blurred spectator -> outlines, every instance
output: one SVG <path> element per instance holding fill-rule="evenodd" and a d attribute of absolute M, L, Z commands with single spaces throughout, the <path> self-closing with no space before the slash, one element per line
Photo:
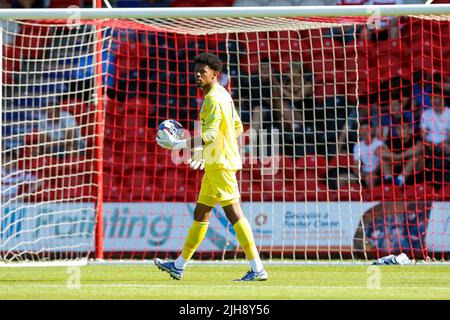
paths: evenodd
<path fill-rule="evenodd" d="M 337 154 L 349 153 L 351 149 L 350 144 L 351 142 L 355 142 L 358 140 L 354 136 L 354 134 L 357 130 L 358 125 L 358 121 L 363 120 L 368 121 L 368 116 L 367 107 L 360 107 L 359 109 L 355 108 L 348 108 L 346 117 L 345 118 L 343 127 L 339 130 L 338 128 L 337 149 Z"/>
<path fill-rule="evenodd" d="M 279 100 L 280 95 L 279 74 L 273 72 L 272 66 L 269 59 L 263 59 L 259 65 L 259 73 L 250 75 L 249 92 L 244 94 L 249 102 L 248 111 L 244 111 L 241 116 L 245 122 L 250 122 L 251 127 L 256 130 L 263 129 L 270 130 L 276 119 L 276 115 L 274 111 L 280 104 Z"/>
<path fill-rule="evenodd" d="M 18 23 L 14 21 L 10 20 L 3 19 L 1 20 L 0 21 L 0 26 L 2 29 L 2 36 L 3 44 L 9 45 L 14 43 L 15 38 L 16 34 L 20 31 L 20 27 Z M 0 9 L 7 9 L 11 8 L 11 4 L 10 1 L 6 0 L 1 0 L 0 3 Z"/>
<path fill-rule="evenodd" d="M 376 11 L 373 15 L 369 16 L 366 25 L 369 30 L 371 36 L 368 38 L 375 42 L 390 39 L 395 39 L 399 37 L 398 18 L 396 17 L 388 17 L 390 18 L 376 16 Z M 345 43 L 349 43 L 364 35 L 361 31 L 363 29 L 353 24 L 348 24 L 330 29 L 329 35 Z M 336 0 L 336 5 L 389 5 L 402 4 L 404 0 Z M 341 23 L 350 22 L 344 18 Z"/>
<path fill-rule="evenodd" d="M 400 135 L 395 124 L 400 124 L 404 119 L 410 123 L 414 124 L 413 119 L 413 113 L 409 110 L 411 110 L 411 98 L 405 98 L 402 100 L 393 100 L 390 105 L 386 105 L 388 106 L 382 109 L 386 110 L 380 115 L 381 117 L 379 125 L 381 132 L 381 139 L 385 140 L 390 137 L 394 138 Z"/>
<path fill-rule="evenodd" d="M 172 3 L 175 0 L 114 0 L 116 1 L 111 1 L 111 5 L 117 7 L 169 7 Z"/>
<path fill-rule="evenodd" d="M 261 145 L 262 149 L 253 151 L 254 152 L 264 152 L 268 155 L 272 154 L 267 147 L 272 145 L 271 134 L 275 130 L 280 130 L 280 121 L 278 113 L 275 111 L 280 109 L 281 102 L 280 98 L 281 94 L 281 88 L 279 82 L 280 75 L 273 71 L 271 62 L 268 58 L 262 60 L 259 65 L 259 69 L 258 73 L 251 74 L 248 78 L 248 83 L 244 77 L 241 82 L 242 96 L 249 103 L 242 106 L 241 117 L 243 122 L 250 123 L 251 128 L 258 133 L 257 137 L 254 137 L 253 146 L 247 146 L 251 149 Z M 261 137 L 260 130 L 264 130 L 268 133 L 266 141 L 259 141 Z M 263 145 L 266 142 L 267 146 Z"/>
<path fill-rule="evenodd" d="M 147 0 L 143 1 L 146 2 L 149 7 L 168 7 L 172 4 L 173 0 Z"/>
<path fill-rule="evenodd" d="M 36 176 L 17 167 L 18 159 L 16 152 L 10 149 L 3 151 L 1 171 L 1 194 L 2 202 L 13 200 L 14 198 L 23 194 L 29 194 L 33 193 L 43 186 L 43 182 L 37 180 Z"/>
<path fill-rule="evenodd" d="M 427 109 L 431 107 L 432 103 L 431 102 L 431 88 L 432 90 L 431 81 L 431 76 L 427 73 L 422 70 L 419 70 L 413 73 L 413 82 L 412 88 L 414 100 L 414 104 L 421 110 Z"/>
<path fill-rule="evenodd" d="M 21 8 L 25 9 L 30 8 L 45 8 L 49 7 L 50 3 L 50 0 L 10 0 L 11 6 L 13 8 L 17 8 L 21 9 Z"/>
<path fill-rule="evenodd" d="M 288 130 L 293 132 L 301 128 L 303 121 L 303 111 L 314 110 L 313 87 L 312 78 L 310 74 L 306 74 L 304 71 L 301 63 L 291 63 L 290 70 L 288 70 L 288 74 L 281 79 L 281 83 L 275 77 L 274 83 L 282 88 L 281 95 L 281 101 L 282 103 L 281 108 L 277 108 L 276 111 L 279 114 L 277 118 L 281 119 L 284 125 L 286 125 Z"/>
<path fill-rule="evenodd" d="M 81 131 L 73 115 L 66 111 L 62 111 L 60 106 L 51 106 L 46 108 L 45 112 L 39 123 L 39 136 L 40 154 L 56 154 L 59 156 L 64 156 L 74 151 L 78 152 L 83 150 L 86 146 L 86 142 L 82 136 Z"/>
<path fill-rule="evenodd" d="M 440 86 L 435 86 L 433 92 L 432 103 L 433 107 L 424 111 L 421 118 L 422 139 L 425 146 L 425 154 L 426 158 L 425 165 L 428 176 L 427 180 L 434 182 L 436 187 L 440 188 L 443 181 L 450 181 L 450 176 L 449 172 L 450 168 L 450 162 L 449 158 L 450 154 L 450 108 L 446 105 L 443 96 L 443 90 Z"/>
<path fill-rule="evenodd" d="M 310 148 L 310 153 L 315 153 L 317 148 L 315 135 L 317 130 L 324 132 L 316 115 L 318 108 L 314 102 L 312 76 L 304 73 L 302 63 L 292 63 L 287 73 L 282 76 L 273 71 L 270 59 L 261 60 L 259 74 L 250 75 L 249 92 L 243 95 L 248 98 L 250 105 L 242 114 L 243 121 L 249 121 L 253 130 L 266 129 L 269 133 L 276 129 L 281 135 L 282 154 L 294 156 L 301 156 L 306 153 L 306 149 Z M 323 106 L 321 119 L 323 119 Z M 305 123 L 303 113 L 305 116 Z"/>
<path fill-rule="evenodd" d="M 362 182 L 369 188 L 380 184 L 382 179 L 386 182 L 392 182 L 393 166 L 391 162 L 391 158 L 396 160 L 400 158 L 397 154 L 392 154 L 386 144 L 382 141 L 376 138 L 376 128 L 372 128 L 367 122 L 362 122 L 359 131 L 359 143 L 354 145 L 353 154 L 356 165 L 352 167 L 356 175 L 361 174 Z M 358 168 L 361 168 L 361 173 L 358 172 Z"/>
<path fill-rule="evenodd" d="M 438 72 L 434 72 L 432 76 L 423 70 L 418 70 L 413 75 L 414 83 L 413 87 L 414 101 L 419 110 L 424 110 L 432 107 L 432 91 L 435 86 L 442 87 L 446 106 L 450 106 L 450 76 L 444 76 Z"/>
<path fill-rule="evenodd" d="M 361 27 L 359 27 L 359 28 L 354 25 L 341 25 L 343 26 L 335 27 L 330 29 L 326 29 L 324 32 L 324 37 L 330 37 L 334 38 L 334 39 L 342 42 L 348 44 L 356 40 L 361 34 Z"/>
<path fill-rule="evenodd" d="M 390 103 L 395 100 L 399 100 L 403 101 L 404 97 L 405 98 L 411 97 L 411 82 L 408 80 L 400 76 L 394 76 L 380 83 L 378 90 L 371 93 L 370 103 L 376 103 L 383 104 Z"/>
<path fill-rule="evenodd" d="M 391 146 L 391 152 L 395 153 L 402 157 L 400 162 L 394 168 L 399 170 L 400 174 L 395 179 L 395 184 L 402 186 L 405 184 L 415 183 L 414 179 L 417 173 L 421 172 L 423 165 L 423 159 L 422 155 L 423 149 L 423 145 L 420 134 L 416 134 L 411 120 L 406 117 L 402 117 L 401 121 L 396 124 L 397 136 L 390 138 Z"/>
<path fill-rule="evenodd" d="M 443 96 L 445 103 L 446 106 L 450 106 L 450 75 L 443 75 L 439 72 L 435 72 L 433 75 L 433 82 L 429 84 L 429 88 L 428 92 L 432 92 L 433 86 L 441 87 L 442 89 Z"/>
<path fill-rule="evenodd" d="M 450 108 L 445 103 L 445 101 L 442 96 L 442 89 L 436 87 L 433 93 L 432 104 L 433 102 L 433 107 L 424 111 L 421 118 L 421 126 L 423 138 L 427 145 L 427 150 L 434 150 L 434 154 L 439 155 L 450 155 Z"/>
<path fill-rule="evenodd" d="M 291 64 L 288 74 L 280 78 L 281 98 L 277 100 L 274 108 L 275 114 L 274 118 L 280 121 L 279 125 L 279 129 L 282 133 L 284 148 L 283 153 L 292 156 L 302 156 L 306 154 L 321 153 L 318 149 L 323 148 L 324 134 L 324 109 L 323 105 L 317 105 L 314 99 L 313 92 L 313 79 L 311 74 L 305 72 L 301 63 L 297 62 Z M 278 85 L 277 79 L 274 84 Z"/>
<path fill-rule="evenodd" d="M 376 15 L 376 12 L 375 11 L 368 19 L 366 24 L 369 29 L 373 29 L 374 31 L 371 36 L 371 41 L 381 41 L 389 39 L 394 39 L 398 38 L 399 34 L 398 21 L 399 21 L 397 17 L 381 17 Z M 390 5 L 403 4 L 403 0 L 337 0 L 336 4 L 341 5 Z"/>
<path fill-rule="evenodd" d="M 351 185 L 358 185 L 358 176 L 351 172 L 350 168 L 346 167 L 336 167 L 338 168 L 333 168 L 328 171 L 327 181 L 329 188 L 336 190 L 343 189 L 351 189 Z"/>

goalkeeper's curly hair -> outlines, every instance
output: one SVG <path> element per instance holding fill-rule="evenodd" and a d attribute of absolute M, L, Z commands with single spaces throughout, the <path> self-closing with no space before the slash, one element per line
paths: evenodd
<path fill-rule="evenodd" d="M 219 57 L 214 54 L 208 52 L 204 52 L 194 57 L 194 64 L 205 64 L 215 71 L 220 72 L 222 69 L 222 63 L 219 58 Z"/>

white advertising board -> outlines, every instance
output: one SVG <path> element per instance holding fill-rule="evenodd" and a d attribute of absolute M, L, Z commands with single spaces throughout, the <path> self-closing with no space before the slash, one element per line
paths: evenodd
<path fill-rule="evenodd" d="M 426 234 L 426 243 L 429 251 L 434 252 L 450 252 L 450 209 L 449 211 L 450 202 L 434 202 L 430 213 L 427 231 Z"/>
<path fill-rule="evenodd" d="M 342 249 L 351 248 L 354 236 L 362 215 L 377 203 L 341 202 L 331 202 L 303 203 L 242 203 L 243 210 L 252 226 L 257 246 L 261 248 L 274 248 L 301 247 L 322 249 L 338 248 Z M 45 204 L 19 205 L 3 207 L 0 218 L 0 250 L 35 251 L 43 250 L 58 251 L 92 251 L 94 247 L 95 212 L 93 203 L 65 203 L 63 204 Z M 183 246 L 189 227 L 193 220 L 194 203 L 104 203 L 104 251 L 114 252 L 179 251 Z M 222 209 L 218 207 L 213 210 L 208 233 L 197 251 L 223 251 L 232 250 L 238 245 L 233 228 L 228 222 Z M 450 251 L 450 213 L 444 209 L 449 207 L 450 203 L 434 203 L 430 215 L 426 239 L 429 250 L 436 251 Z"/>
<path fill-rule="evenodd" d="M 282 246 L 304 246 L 309 244 L 319 246 L 350 246 L 361 215 L 372 204 L 348 203 L 319 203 L 315 204 L 293 203 L 277 203 L 271 204 L 243 203 L 243 208 L 253 228 L 257 245 L 265 247 Z M 46 204 L 5 207 L 2 215 L 1 242 L 2 250 L 25 250 L 86 251 L 93 243 L 92 236 L 95 224 L 94 205 L 90 204 L 64 203 L 66 204 Z M 178 251 L 183 245 L 188 229 L 192 222 L 195 204 L 177 203 L 105 203 L 104 208 L 104 251 Z M 210 226 L 205 240 L 197 250 L 202 251 L 233 249 L 237 244 L 234 230 L 228 222 L 222 209 L 217 208 L 213 210 Z"/>

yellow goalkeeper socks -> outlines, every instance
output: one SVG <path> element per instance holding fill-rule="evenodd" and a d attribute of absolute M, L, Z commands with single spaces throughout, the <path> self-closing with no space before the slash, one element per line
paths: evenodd
<path fill-rule="evenodd" d="M 248 220 L 244 217 L 234 224 L 233 227 L 236 233 L 237 238 L 247 258 L 250 262 L 253 271 L 260 272 L 263 268 L 262 264 L 259 257 L 254 240 L 253 234 Z"/>
<path fill-rule="evenodd" d="M 198 247 L 204 238 L 206 234 L 208 228 L 209 222 L 199 222 L 194 220 L 192 225 L 189 230 L 181 255 L 186 262 L 190 260 Z"/>

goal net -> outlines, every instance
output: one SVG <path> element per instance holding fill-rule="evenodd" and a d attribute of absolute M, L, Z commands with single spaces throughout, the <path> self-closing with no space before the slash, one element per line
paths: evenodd
<path fill-rule="evenodd" d="M 99 93 L 102 86 L 101 77 L 106 76 L 111 28 L 66 21 L 40 20 L 1 20 L 2 49 L 1 60 L 2 69 L 1 132 L 1 197 L 0 226 L 0 261 L 26 261 L 73 260 L 85 259 L 92 250 L 93 246 L 99 185 L 98 174 L 101 169 L 101 144 L 104 124 L 99 115 L 101 108 Z"/>
<path fill-rule="evenodd" d="M 159 147 L 155 141 L 157 124 L 166 119 L 176 119 L 192 134 L 199 128 L 197 121 L 203 97 L 195 85 L 193 59 L 199 53 L 207 51 L 217 54 L 224 64 L 219 81 L 231 94 L 246 128 L 239 140 L 244 167 L 238 174 L 243 210 L 253 228 L 256 244 L 263 258 L 316 261 L 374 259 L 385 255 L 403 253 L 416 260 L 446 260 L 450 251 L 450 219 L 448 205 L 450 111 L 446 108 L 450 87 L 450 64 L 446 61 L 450 49 L 448 16 L 424 16 L 327 18 L 323 17 L 93 19 L 76 23 L 57 20 L 3 21 L 2 82 L 2 183 L 0 260 L 78 259 L 97 256 L 107 259 L 131 259 L 172 258 L 179 254 L 192 221 L 202 174 L 189 168 L 185 160 Z M 244 255 L 222 209 L 218 206 L 212 211 L 209 231 L 193 258 L 201 260 L 241 259 Z"/>

